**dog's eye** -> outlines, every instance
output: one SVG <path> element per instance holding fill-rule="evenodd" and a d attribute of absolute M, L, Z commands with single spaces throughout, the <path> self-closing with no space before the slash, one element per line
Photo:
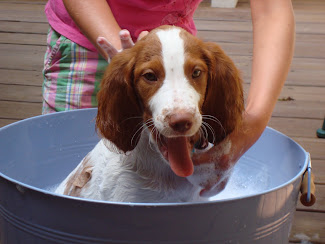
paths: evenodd
<path fill-rule="evenodd" d="M 199 77 L 201 74 L 201 70 L 197 69 L 195 69 L 192 74 L 192 78 L 194 79 Z"/>
<path fill-rule="evenodd" d="M 155 74 L 151 72 L 146 72 L 148 73 L 143 74 L 143 76 L 147 81 L 151 81 L 152 82 L 157 81 L 157 78 Z"/>

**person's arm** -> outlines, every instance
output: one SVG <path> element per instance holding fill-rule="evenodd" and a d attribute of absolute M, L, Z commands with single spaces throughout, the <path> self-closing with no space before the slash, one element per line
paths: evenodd
<path fill-rule="evenodd" d="M 193 160 L 196 165 L 208 163 L 222 164 L 226 169 L 232 167 L 245 152 L 256 142 L 263 132 L 268 123 L 287 76 L 293 55 L 295 36 L 295 24 L 291 0 L 250 0 L 251 7 L 253 30 L 253 53 L 252 74 L 251 83 L 246 104 L 246 108 L 243 114 L 243 122 L 240 128 L 232 133 L 222 142 L 205 153 L 194 155 Z M 220 182 L 221 177 L 215 177 L 215 179 L 210 179 L 209 183 L 201 193 L 206 196 L 212 195 L 217 193 L 225 187 L 228 178 L 226 176 L 224 182 Z M 219 154 L 222 149 L 230 145 L 230 153 Z"/>
<path fill-rule="evenodd" d="M 295 36 L 295 23 L 291 0 L 250 0 L 251 7 L 253 30 L 253 53 L 252 74 L 251 83 L 247 100 L 246 113 L 250 116 L 256 117 L 256 119 L 259 123 L 258 130 L 262 132 L 270 119 L 279 95 L 286 79 L 293 56 Z"/>
<path fill-rule="evenodd" d="M 250 0 L 253 29 L 253 55 L 251 81 L 250 87 L 246 103 L 246 107 L 244 115 L 243 125 L 236 138 L 243 143 L 240 147 L 246 151 L 255 143 L 262 133 L 267 125 L 271 117 L 279 95 L 285 82 L 293 56 L 295 39 L 295 24 L 293 10 L 291 0 Z M 242 137 L 241 141 L 238 137 Z M 239 157 L 244 153 L 240 153 Z"/>
<path fill-rule="evenodd" d="M 107 53 L 102 50 L 97 43 L 97 38 L 102 37 L 106 38 L 117 50 L 121 50 L 121 43 L 119 33 L 121 29 L 116 21 L 106 0 L 63 0 L 63 2 L 68 12 L 77 25 L 81 30 L 86 37 L 94 44 L 104 58 L 108 59 Z"/>

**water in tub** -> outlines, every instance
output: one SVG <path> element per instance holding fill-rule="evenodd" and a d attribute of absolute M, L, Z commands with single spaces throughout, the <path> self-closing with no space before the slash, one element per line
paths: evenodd
<path fill-rule="evenodd" d="M 247 196 L 260 193 L 270 188 L 270 181 L 271 177 L 265 163 L 262 163 L 250 157 L 243 156 L 235 166 L 231 177 L 225 189 L 220 193 L 210 198 L 209 200 L 223 200 L 240 197 Z M 46 188 L 47 191 L 54 192 L 59 184 L 54 185 Z"/>
<path fill-rule="evenodd" d="M 267 168 L 266 165 L 254 160 L 255 159 L 243 156 L 235 166 L 231 177 L 226 187 L 223 191 L 216 195 L 210 198 L 210 200 L 219 200 L 235 198 L 240 197 L 247 196 L 260 193 L 270 189 L 270 181 L 271 177 Z"/>

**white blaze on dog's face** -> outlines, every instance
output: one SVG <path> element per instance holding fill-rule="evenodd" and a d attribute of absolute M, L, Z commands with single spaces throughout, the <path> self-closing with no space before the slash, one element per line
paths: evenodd
<path fill-rule="evenodd" d="M 187 136 L 193 136 L 199 129 L 202 122 L 202 118 L 199 107 L 198 107 L 201 96 L 190 83 L 184 72 L 185 60 L 186 56 L 184 48 L 184 41 L 180 35 L 180 29 L 161 30 L 156 33 L 161 44 L 163 65 L 165 73 L 165 78 L 160 88 L 151 99 L 149 104 L 151 109 L 154 123 L 159 132 L 168 137 Z M 182 118 L 174 118 L 180 121 L 179 127 L 186 126 L 189 128 L 173 128 L 170 119 L 171 120 L 174 115 Z M 188 123 L 188 125 L 182 125 L 182 119 L 184 123 Z"/>

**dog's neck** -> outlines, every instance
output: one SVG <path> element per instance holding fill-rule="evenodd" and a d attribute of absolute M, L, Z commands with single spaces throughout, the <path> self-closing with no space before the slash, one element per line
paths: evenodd
<path fill-rule="evenodd" d="M 117 164 L 118 174 L 113 176 L 113 181 L 117 180 L 124 179 L 117 184 L 117 188 L 121 189 L 113 192 L 109 191 L 107 198 L 116 199 L 119 201 L 142 202 L 186 202 L 200 199 L 199 198 L 199 187 L 192 185 L 187 178 L 177 176 L 172 170 L 167 162 L 161 154 L 156 144 L 150 138 L 150 132 L 146 127 L 142 132 L 137 145 L 133 150 L 124 154 L 122 153 L 116 153 L 116 148 L 113 143 L 105 139 L 102 140 L 103 144 L 109 151 L 113 151 L 113 153 L 107 153 L 114 156 L 112 158 L 108 157 L 106 162 L 108 174 L 112 174 L 109 164 Z M 118 195 L 121 191 L 125 193 L 125 196 Z M 111 185 L 115 184 L 115 182 L 108 183 Z M 122 178 L 118 177 L 122 175 Z"/>
<path fill-rule="evenodd" d="M 189 183 L 186 178 L 178 177 L 171 169 L 167 161 L 163 157 L 160 152 L 154 140 L 150 139 L 150 133 L 149 129 L 145 128 L 141 133 L 141 137 L 137 145 L 127 158 L 125 163 L 135 172 L 141 177 L 149 182 L 151 186 L 154 186 L 154 188 L 174 188 L 182 183 Z"/>

